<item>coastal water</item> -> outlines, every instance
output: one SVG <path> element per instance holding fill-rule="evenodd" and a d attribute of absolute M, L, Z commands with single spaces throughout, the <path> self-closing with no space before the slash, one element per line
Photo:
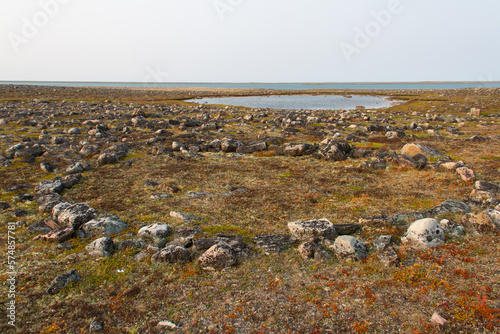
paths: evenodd
<path fill-rule="evenodd" d="M 390 107 L 395 102 L 386 99 L 386 97 L 368 96 L 354 95 L 350 97 L 335 95 L 273 95 L 271 96 L 251 96 L 237 97 L 215 98 L 207 98 L 187 100 L 186 102 L 191 102 L 201 104 L 223 105 L 240 106 L 254 108 L 289 109 L 305 109 L 314 110 L 325 109 L 329 110 L 348 109 L 353 109 L 358 106 L 362 106 L 369 109 L 374 109 Z"/>
<path fill-rule="evenodd" d="M 313 83 L 216 83 L 131 83 L 109 82 L 14 82 L 0 81 L 0 84 L 31 85 L 52 86 L 62 86 L 103 87 L 192 87 L 215 88 L 232 88 L 265 89 L 288 90 L 325 89 L 354 89 L 367 90 L 372 89 L 376 90 L 383 89 L 453 89 L 470 88 L 491 87 L 500 88 L 500 82 L 492 82 L 488 81 L 480 82 L 447 82 L 439 83 L 435 82 L 419 83 Z"/>

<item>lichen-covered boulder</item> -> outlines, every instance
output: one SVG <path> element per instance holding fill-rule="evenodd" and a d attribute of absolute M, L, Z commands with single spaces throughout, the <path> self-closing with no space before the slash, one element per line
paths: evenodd
<path fill-rule="evenodd" d="M 82 229 L 87 235 L 92 236 L 105 236 L 109 237 L 117 234 L 128 228 L 127 224 L 118 217 L 114 215 L 107 215 L 107 216 L 96 218 L 82 225 Z"/>
<path fill-rule="evenodd" d="M 351 259 L 358 260 L 362 260 L 368 256 L 368 248 L 363 242 L 356 238 L 352 236 L 345 235 L 337 238 L 334 243 L 333 248 L 336 255 L 341 258 Z"/>
<path fill-rule="evenodd" d="M 412 243 L 428 248 L 441 246 L 445 240 L 445 236 L 443 228 L 439 224 L 437 220 L 432 218 L 426 218 L 415 221 L 411 224 L 406 233 L 404 237 L 401 239 L 403 243 Z"/>
<path fill-rule="evenodd" d="M 148 242 L 152 242 L 158 247 L 164 247 L 166 243 L 166 239 L 170 232 L 170 227 L 165 223 L 155 223 L 141 228 L 138 232 L 138 237 Z"/>
<path fill-rule="evenodd" d="M 288 227 L 292 235 L 297 238 L 301 240 L 311 240 L 317 238 L 334 240 L 338 236 L 334 226 L 331 222 L 326 219 L 318 219 L 316 220 L 300 221 L 292 222 L 288 223 Z"/>
<path fill-rule="evenodd" d="M 115 248 L 114 244 L 112 240 L 112 239 L 105 237 L 97 239 L 88 245 L 86 247 L 87 252 L 92 256 L 97 257 L 105 257 L 111 255 Z"/>
<path fill-rule="evenodd" d="M 85 203 L 79 203 L 70 206 L 66 208 L 58 215 L 57 220 L 61 226 L 74 227 L 72 228 L 76 230 L 80 228 L 84 224 L 93 219 L 97 216 L 96 211 L 87 204 Z"/>
<path fill-rule="evenodd" d="M 163 249 L 152 256 L 151 260 L 155 262 L 172 263 L 185 263 L 191 261 L 191 255 L 189 251 L 183 247 L 176 245 L 168 245 Z"/>
<path fill-rule="evenodd" d="M 232 247 L 227 244 L 223 243 L 218 243 L 209 248 L 206 252 L 201 255 L 198 260 L 200 265 L 203 269 L 210 270 L 221 270 L 225 268 L 229 267 L 233 265 L 237 262 L 237 257 L 236 253 Z"/>

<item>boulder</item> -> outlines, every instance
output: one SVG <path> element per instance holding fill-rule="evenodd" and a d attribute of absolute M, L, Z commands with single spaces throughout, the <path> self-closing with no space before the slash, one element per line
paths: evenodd
<path fill-rule="evenodd" d="M 138 232 L 138 237 L 146 241 L 153 242 L 157 244 L 166 243 L 166 239 L 170 232 L 170 227 L 165 223 L 155 223 L 141 228 Z"/>
<path fill-rule="evenodd" d="M 172 263 L 185 263 L 191 261 L 191 255 L 189 251 L 183 247 L 176 245 L 168 245 L 163 249 L 152 256 L 151 260 L 155 262 Z"/>
<path fill-rule="evenodd" d="M 231 138 L 224 138 L 221 143 L 221 150 L 226 153 L 229 152 L 236 152 L 239 147 L 244 145 L 244 143 L 235 139 Z"/>
<path fill-rule="evenodd" d="M 219 243 L 214 245 L 201 255 L 198 260 L 200 265 L 203 269 L 210 270 L 220 270 L 224 269 L 233 265 L 237 262 L 237 258 L 236 253 L 231 246 L 224 243 Z"/>
<path fill-rule="evenodd" d="M 86 246 L 86 249 L 89 254 L 94 257 L 103 257 L 110 256 L 114 250 L 115 249 L 114 245 L 113 240 L 107 237 L 102 237 L 92 242 Z"/>
<path fill-rule="evenodd" d="M 292 235 L 300 240 L 304 240 L 308 241 L 317 238 L 334 240 L 338 236 L 334 226 L 331 222 L 326 219 L 317 219 L 319 220 L 300 221 L 292 222 L 288 223 L 288 227 Z"/>
<path fill-rule="evenodd" d="M 362 242 L 358 239 L 352 236 L 341 236 L 335 239 L 335 241 L 333 245 L 333 249 L 336 255 L 341 258 L 346 258 L 356 260 L 362 260 L 368 256 L 368 247 Z"/>
<path fill-rule="evenodd" d="M 496 233 L 500 232 L 500 211 L 493 209 L 489 209 L 482 212 L 475 214 L 471 213 L 467 214 L 462 217 L 462 224 L 472 228 L 479 232 L 484 233 L 491 232 Z"/>
<path fill-rule="evenodd" d="M 114 153 L 102 153 L 98 158 L 98 165 L 101 166 L 108 164 L 115 164 L 119 162 L 119 160 L 118 156 Z"/>
<path fill-rule="evenodd" d="M 127 224 L 118 217 L 114 215 L 108 215 L 103 217 L 93 219 L 82 225 L 82 229 L 87 235 L 92 236 L 104 236 L 109 237 L 120 233 L 128 228 Z"/>
<path fill-rule="evenodd" d="M 416 155 L 421 154 L 427 157 L 432 157 L 437 158 L 445 155 L 443 153 L 435 149 L 425 145 L 419 144 L 410 143 L 403 146 L 401 150 L 401 154 L 413 157 Z"/>
<path fill-rule="evenodd" d="M 311 154 L 316 150 L 316 146 L 309 144 L 296 144 L 288 143 L 284 145 L 283 150 L 283 154 L 289 156 L 301 156 Z"/>
<path fill-rule="evenodd" d="M 60 202 L 52 208 L 52 219 L 56 222 L 58 222 L 58 218 L 61 213 L 67 208 L 71 206 L 71 204 L 66 202 Z"/>
<path fill-rule="evenodd" d="M 57 277 L 52 281 L 50 286 L 47 290 L 47 294 L 53 295 L 58 293 L 67 286 L 71 284 L 72 283 L 77 282 L 81 280 L 81 278 L 78 272 L 74 269 L 64 274 Z"/>
<path fill-rule="evenodd" d="M 473 182 L 476 178 L 476 176 L 473 170 L 467 167 L 460 167 L 456 169 L 456 172 L 459 176 L 464 182 Z"/>
<path fill-rule="evenodd" d="M 45 194 L 56 193 L 60 193 L 64 190 L 64 186 L 60 179 L 55 179 L 53 180 L 47 180 L 41 181 L 39 185 L 35 188 L 36 193 L 40 195 Z"/>
<path fill-rule="evenodd" d="M 326 140 L 326 145 L 319 150 L 319 156 L 326 160 L 335 161 L 339 161 L 346 160 L 348 155 L 351 151 L 351 146 L 346 142 L 348 141 L 337 139 L 339 140 Z"/>
<path fill-rule="evenodd" d="M 41 162 L 43 163 L 40 163 L 40 168 L 43 172 L 48 173 L 53 173 L 55 169 L 53 165 L 49 163 L 45 162 Z"/>
<path fill-rule="evenodd" d="M 314 258 L 319 246 L 314 242 L 309 241 L 309 242 L 302 243 L 298 248 L 298 251 L 302 258 L 305 260 Z"/>
<path fill-rule="evenodd" d="M 491 182 L 483 181 L 476 181 L 475 185 L 475 189 L 477 190 L 486 191 L 496 195 L 499 195 L 500 193 L 500 186 L 497 184 Z"/>
<path fill-rule="evenodd" d="M 411 224 L 406 233 L 404 237 L 401 239 L 403 243 L 413 243 L 426 248 L 435 247 L 441 246 L 445 240 L 445 236 L 443 228 L 441 227 L 436 219 L 428 218 L 424 218 L 416 221 Z"/>
<path fill-rule="evenodd" d="M 470 213 L 471 209 L 469 205 L 463 202 L 455 200 L 446 200 L 437 206 L 423 213 L 424 216 L 427 217 L 437 216 L 444 213 Z"/>
<path fill-rule="evenodd" d="M 58 216 L 57 220 L 61 226 L 74 227 L 72 228 L 76 230 L 80 228 L 80 226 L 97 217 L 96 211 L 87 204 L 85 203 L 79 203 L 70 206 L 64 209 Z"/>

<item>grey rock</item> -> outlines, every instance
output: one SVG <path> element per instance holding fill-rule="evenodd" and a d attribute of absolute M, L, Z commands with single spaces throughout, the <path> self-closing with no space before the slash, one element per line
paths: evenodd
<path fill-rule="evenodd" d="M 62 182 L 65 189 L 69 189 L 80 182 L 82 178 L 82 175 L 80 174 L 71 174 L 73 175 L 69 175 L 62 177 L 61 182 Z"/>
<path fill-rule="evenodd" d="M 469 205 L 463 202 L 455 200 L 446 200 L 437 206 L 423 213 L 427 217 L 437 216 L 444 213 L 470 213 L 471 209 Z"/>
<path fill-rule="evenodd" d="M 413 157 L 419 154 L 421 154 L 427 157 L 432 157 L 436 158 L 444 156 L 445 155 L 441 152 L 431 147 L 422 144 L 418 144 L 413 143 L 409 144 L 405 144 L 401 150 L 401 154 Z"/>
<path fill-rule="evenodd" d="M 347 224 L 335 224 L 333 225 L 338 235 L 348 235 L 355 234 L 362 226 L 359 224 L 353 224 L 349 223 Z"/>
<path fill-rule="evenodd" d="M 98 321 L 94 320 L 91 324 L 89 328 L 89 332 L 96 332 L 103 331 L 104 327 L 102 323 Z"/>
<path fill-rule="evenodd" d="M 263 250 L 264 254 L 269 255 L 279 253 L 284 251 L 288 249 L 292 245 L 297 242 L 297 239 L 290 235 L 275 234 L 271 235 L 263 235 L 257 236 L 252 239 L 256 244 L 256 246 Z"/>
<path fill-rule="evenodd" d="M 494 194 L 500 194 L 500 186 L 497 184 L 491 182 L 485 181 L 476 181 L 475 185 L 475 189 L 478 190 L 490 192 Z"/>
<path fill-rule="evenodd" d="M 347 236 L 340 236 L 336 238 L 333 247 L 334 252 L 338 257 L 343 258 L 358 260 L 362 260 L 368 256 L 368 247 L 362 242 L 358 239 L 354 237 L 345 235 Z"/>
<path fill-rule="evenodd" d="M 199 198 L 208 196 L 211 194 L 207 192 L 188 192 L 186 195 L 186 196 L 191 197 Z"/>
<path fill-rule="evenodd" d="M 381 235 L 374 240 L 372 244 L 377 250 L 378 251 L 383 251 L 389 248 L 389 247 L 392 243 L 393 239 L 391 235 Z"/>
<path fill-rule="evenodd" d="M 334 226 L 331 222 L 326 219 L 317 219 L 319 220 L 300 221 L 292 222 L 288 223 L 288 227 L 292 235 L 297 238 L 301 240 L 311 240 L 317 238 L 321 238 L 334 240 L 338 236 Z"/>
<path fill-rule="evenodd" d="M 61 193 L 64 189 L 64 185 L 60 179 L 56 179 L 54 180 L 47 180 L 41 181 L 39 185 L 35 188 L 36 193 L 40 195 L 43 194 L 57 193 Z"/>
<path fill-rule="evenodd" d="M 102 217 L 93 219 L 82 225 L 81 229 L 89 236 L 104 236 L 109 237 L 120 233 L 128 228 L 127 224 L 118 217 L 114 215 L 109 215 Z"/>
<path fill-rule="evenodd" d="M 98 165 L 101 166 L 109 164 L 115 164 L 119 162 L 119 159 L 117 155 L 113 153 L 102 153 L 98 158 Z"/>
<path fill-rule="evenodd" d="M 319 156 L 325 160 L 338 161 L 346 160 L 348 155 L 351 151 L 351 146 L 347 142 L 343 140 L 338 139 L 336 140 L 327 140 L 326 145 L 319 150 Z"/>
<path fill-rule="evenodd" d="M 319 246 L 314 242 L 311 241 L 303 243 L 298 247 L 298 251 L 301 256 L 304 260 L 311 259 L 315 258 L 315 254 L 318 250 Z"/>
<path fill-rule="evenodd" d="M 244 143 L 235 139 L 231 138 L 224 138 L 221 143 L 221 150 L 226 153 L 231 152 L 236 152 L 238 148 L 239 147 L 244 145 Z"/>
<path fill-rule="evenodd" d="M 72 128 L 68 130 L 68 134 L 73 135 L 80 134 L 81 132 L 79 128 L 75 127 Z"/>
<path fill-rule="evenodd" d="M 156 223 L 144 227 L 139 230 L 138 233 L 138 237 L 139 237 L 144 240 L 149 241 L 157 242 L 167 238 L 170 232 L 170 227 L 165 223 Z"/>
<path fill-rule="evenodd" d="M 97 217 L 96 211 L 85 203 L 79 203 L 70 206 L 65 209 L 59 214 L 58 219 L 59 224 L 62 226 L 72 227 L 76 230 L 80 228 L 80 226 Z"/>
<path fill-rule="evenodd" d="M 170 211 L 170 216 L 177 219 L 184 221 L 188 221 L 197 220 L 198 218 L 191 216 L 181 212 L 174 211 Z"/>
<path fill-rule="evenodd" d="M 66 202 L 61 202 L 57 204 L 52 208 L 52 217 L 55 222 L 58 222 L 58 218 L 61 213 L 67 208 L 71 206 L 71 204 Z"/>
<path fill-rule="evenodd" d="M 428 218 L 424 218 L 416 221 L 411 224 L 406 233 L 401 239 L 403 243 L 412 243 L 426 248 L 435 247 L 441 246 L 445 240 L 445 236 L 443 228 L 441 227 L 436 219 Z"/>
<path fill-rule="evenodd" d="M 80 162 L 78 162 L 76 163 L 71 165 L 66 169 L 66 173 L 68 174 L 72 174 L 83 173 L 86 169 L 84 165 Z"/>
<path fill-rule="evenodd" d="M 489 209 L 476 214 L 470 213 L 463 216 L 461 221 L 463 225 L 472 228 L 481 233 L 496 233 L 500 232 L 500 211 Z"/>
<path fill-rule="evenodd" d="M 67 286 L 74 282 L 78 282 L 82 279 L 81 278 L 78 272 L 74 269 L 66 273 L 55 278 L 52 282 L 50 286 L 47 290 L 47 294 L 54 295 L 58 293 Z"/>
<path fill-rule="evenodd" d="M 153 255 L 151 259 L 153 262 L 174 263 L 185 263 L 191 261 L 191 255 L 189 251 L 183 247 L 176 245 L 168 245 L 163 249 Z"/>
<path fill-rule="evenodd" d="M 43 172 L 48 173 L 53 173 L 55 168 L 54 167 L 52 164 L 46 162 L 42 162 L 41 164 L 40 162 L 40 168 Z"/>
<path fill-rule="evenodd" d="M 316 150 L 316 146 L 315 145 L 307 144 L 294 144 L 288 143 L 284 145 L 283 150 L 283 154 L 289 156 L 301 156 L 311 154 Z"/>
<path fill-rule="evenodd" d="M 173 196 L 167 193 L 154 193 L 149 196 L 153 199 L 159 200 L 169 198 Z"/>
<path fill-rule="evenodd" d="M 144 241 L 140 240 L 132 239 L 127 239 L 129 240 L 124 240 L 118 243 L 116 248 L 119 250 L 132 249 L 143 249 L 147 245 Z"/>
<path fill-rule="evenodd" d="M 463 227 L 455 222 L 449 219 L 442 219 L 439 223 L 440 225 L 448 235 L 456 237 L 460 237 L 465 235 L 465 232 Z"/>
<path fill-rule="evenodd" d="M 88 245 L 86 246 L 86 250 L 91 256 L 96 257 L 104 257 L 109 256 L 111 255 L 115 248 L 113 241 L 113 240 L 107 237 L 102 237 L 92 242 Z"/>

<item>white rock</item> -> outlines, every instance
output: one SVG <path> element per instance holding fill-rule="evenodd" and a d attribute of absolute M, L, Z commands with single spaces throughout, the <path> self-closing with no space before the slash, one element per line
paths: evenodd
<path fill-rule="evenodd" d="M 334 250 L 336 255 L 341 258 L 349 258 L 357 260 L 362 260 L 368 256 L 368 247 L 362 242 L 358 239 L 352 236 L 344 235 L 337 238 L 336 239 L 333 245 Z"/>
<path fill-rule="evenodd" d="M 165 223 L 156 223 L 144 227 L 139 230 L 137 235 L 143 239 L 148 239 L 157 241 L 157 240 L 166 238 L 169 234 L 170 230 L 169 226 Z"/>
<path fill-rule="evenodd" d="M 109 215 L 103 217 L 94 219 L 84 224 L 82 227 L 86 234 L 93 236 L 106 236 L 108 237 L 119 233 L 128 228 L 127 224 L 122 221 L 119 217 L 113 215 Z"/>
<path fill-rule="evenodd" d="M 424 218 L 416 221 L 411 224 L 402 240 L 403 243 L 410 243 L 412 242 L 428 248 L 431 247 L 436 247 L 440 246 L 444 243 L 445 239 L 444 231 L 436 219 L 428 218 Z"/>
<path fill-rule="evenodd" d="M 337 233 L 333 224 L 326 218 L 313 220 L 292 222 L 288 223 L 288 227 L 292 235 L 297 238 L 301 240 L 308 240 L 316 238 L 321 238 L 334 240 L 337 236 Z"/>

